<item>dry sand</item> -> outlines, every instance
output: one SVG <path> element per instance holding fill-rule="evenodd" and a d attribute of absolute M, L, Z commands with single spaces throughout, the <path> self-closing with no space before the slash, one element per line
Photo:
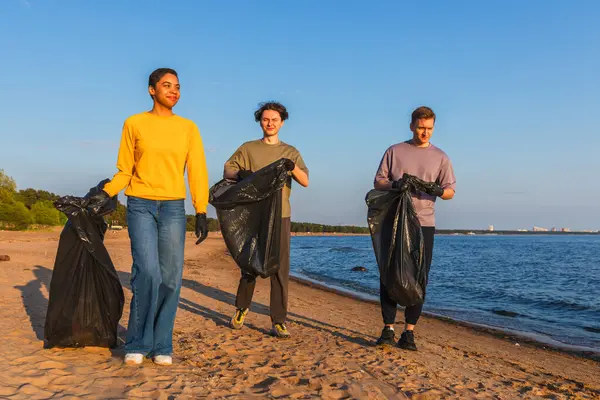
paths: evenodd
<path fill-rule="evenodd" d="M 268 281 L 259 281 L 251 311 L 243 331 L 228 329 L 239 272 L 227 254 L 221 238 L 213 236 L 200 246 L 194 246 L 191 235 L 187 243 L 183 290 L 175 326 L 175 364 L 171 367 L 158 367 L 147 361 L 140 367 L 123 366 L 121 349 L 111 350 L 99 348 L 69 349 L 43 349 L 43 331 L 50 279 L 58 242 L 58 232 L 34 233 L 0 232 L 0 254 L 10 255 L 10 261 L 0 262 L 0 330 L 2 337 L 0 352 L 0 398 L 22 399 L 55 398 L 358 398 L 385 399 L 489 398 L 502 399 L 527 398 L 600 398 L 600 362 L 523 343 L 516 347 L 515 341 L 432 318 L 423 318 L 416 333 L 420 352 L 406 352 L 395 348 L 383 350 L 372 347 L 382 327 L 378 306 L 291 282 L 289 328 L 293 335 L 291 339 L 279 340 L 269 335 L 268 298 Z M 131 293 L 128 287 L 131 261 L 127 232 L 109 232 L 106 242 L 125 288 L 126 302 L 120 330 L 123 338 L 127 322 Z"/>

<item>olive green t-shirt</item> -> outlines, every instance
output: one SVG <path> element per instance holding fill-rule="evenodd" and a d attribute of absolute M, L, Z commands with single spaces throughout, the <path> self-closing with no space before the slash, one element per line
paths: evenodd
<path fill-rule="evenodd" d="M 299 152 L 296 148 L 281 141 L 276 144 L 267 144 L 260 140 L 253 140 L 245 143 L 238 148 L 225 164 L 224 171 L 235 172 L 242 170 L 248 170 L 254 172 L 282 158 L 287 158 L 291 160 L 303 171 L 308 175 L 308 170 Z M 291 217 L 291 208 L 289 199 L 290 197 L 292 180 L 291 175 L 282 191 L 282 217 L 285 218 Z"/>

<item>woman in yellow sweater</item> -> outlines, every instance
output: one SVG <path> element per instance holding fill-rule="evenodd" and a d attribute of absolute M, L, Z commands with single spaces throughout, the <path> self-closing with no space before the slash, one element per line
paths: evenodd
<path fill-rule="evenodd" d="M 118 171 L 110 182 L 105 185 L 103 194 L 91 200 L 91 207 L 97 207 L 124 189 L 127 197 L 127 220 L 133 260 L 131 281 L 132 297 L 125 352 L 125 363 L 130 364 L 141 364 L 145 357 L 151 357 L 156 364 L 172 365 L 172 333 L 179 300 L 182 277 L 186 223 L 184 204 L 186 193 L 184 174 L 186 167 L 191 195 L 196 214 L 196 245 L 207 237 L 206 209 L 208 202 L 208 177 L 202 140 L 198 129 L 194 122 L 174 114 L 172 110 L 180 98 L 180 87 L 177 74 L 173 69 L 161 68 L 153 72 L 149 78 L 149 93 L 154 102 L 152 110 L 131 116 L 124 123 L 117 164 Z"/>

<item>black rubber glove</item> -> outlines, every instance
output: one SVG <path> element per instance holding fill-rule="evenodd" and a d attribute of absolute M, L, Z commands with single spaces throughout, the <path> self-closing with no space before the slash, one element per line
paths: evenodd
<path fill-rule="evenodd" d="M 237 172 L 238 181 L 241 181 L 249 177 L 252 173 L 252 171 L 246 170 L 241 170 Z"/>
<path fill-rule="evenodd" d="M 206 214 L 204 213 L 196 213 L 195 230 L 195 234 L 198 239 L 196 242 L 196 246 L 199 244 L 207 238 L 208 234 L 208 228 Z"/>
<path fill-rule="evenodd" d="M 408 184 L 402 179 L 398 179 L 400 180 L 394 181 L 392 183 L 392 188 L 395 189 L 402 191 L 408 190 Z"/>
<path fill-rule="evenodd" d="M 295 170 L 294 169 L 295 167 L 295 163 L 293 161 L 289 159 L 285 159 L 284 164 L 285 168 L 289 171 Z"/>
<path fill-rule="evenodd" d="M 444 189 L 434 182 L 431 182 L 433 183 L 428 184 L 426 188 L 425 192 L 431 196 L 440 197 L 444 194 Z"/>
<path fill-rule="evenodd" d="M 98 215 L 104 206 L 106 206 L 111 199 L 109 195 L 102 190 L 97 193 L 89 197 L 87 203 L 86 208 L 93 213 Z"/>

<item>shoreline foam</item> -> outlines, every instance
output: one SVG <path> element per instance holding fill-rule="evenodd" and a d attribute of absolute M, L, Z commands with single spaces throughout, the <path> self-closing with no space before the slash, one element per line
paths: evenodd
<path fill-rule="evenodd" d="M 600 361 L 600 349 L 563 343 L 552 339 L 544 335 L 523 331 L 514 330 L 450 317 L 430 311 L 423 311 L 423 315 L 432 318 L 489 334 L 496 337 L 528 344 L 537 347 L 544 349 L 548 349 L 572 355 L 591 360 Z M 300 274 L 290 272 L 290 279 L 303 285 L 311 287 L 363 302 L 379 305 L 379 300 L 378 296 L 357 292 L 340 286 L 328 284 Z"/>

